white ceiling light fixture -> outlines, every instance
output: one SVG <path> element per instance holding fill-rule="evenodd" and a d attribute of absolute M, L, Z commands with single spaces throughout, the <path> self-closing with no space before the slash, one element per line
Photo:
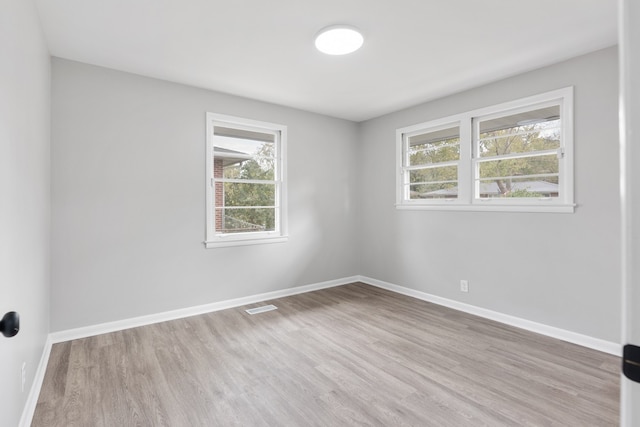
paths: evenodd
<path fill-rule="evenodd" d="M 362 35 L 356 28 L 345 25 L 332 25 L 321 30 L 317 35 L 315 39 L 315 45 L 318 50 L 326 54 L 333 55 L 342 55 L 351 53 L 357 50 L 363 45 L 364 39 Z"/>

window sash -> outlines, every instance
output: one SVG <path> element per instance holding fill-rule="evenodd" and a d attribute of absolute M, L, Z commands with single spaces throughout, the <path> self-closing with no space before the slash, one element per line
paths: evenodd
<path fill-rule="evenodd" d="M 563 147 L 556 149 L 523 152 L 511 153 L 507 154 L 492 156 L 487 156 L 474 158 L 472 162 L 476 163 L 491 162 L 501 160 L 518 159 L 522 158 L 537 157 L 542 156 L 557 155 L 558 159 L 562 159 Z"/>
<path fill-rule="evenodd" d="M 264 180 L 244 179 L 240 179 L 220 178 L 216 178 L 212 178 L 213 182 L 226 183 L 252 184 L 261 184 L 276 185 L 280 183 L 280 180 Z"/>
<path fill-rule="evenodd" d="M 455 166 L 459 165 L 460 161 L 458 160 L 456 161 L 449 161 L 433 163 L 423 164 L 418 165 L 406 166 L 403 169 L 406 171 L 420 170 L 425 169 L 438 168 L 450 166 Z"/>
<path fill-rule="evenodd" d="M 503 135 L 486 137 L 478 137 L 478 141 L 489 141 L 502 138 L 516 136 L 520 136 L 532 134 L 541 132 L 541 130 L 531 130 L 529 131 L 521 131 L 512 133 L 508 133 Z M 560 126 L 555 126 L 543 129 L 545 131 L 562 130 L 562 124 L 558 125 Z"/>

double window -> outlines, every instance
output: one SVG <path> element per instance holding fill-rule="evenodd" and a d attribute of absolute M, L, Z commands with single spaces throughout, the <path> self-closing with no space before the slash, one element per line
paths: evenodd
<path fill-rule="evenodd" d="M 206 246 L 210 247 L 275 242 L 286 240 L 286 196 L 285 163 L 286 126 L 216 114 L 207 113 L 207 215 Z"/>
<path fill-rule="evenodd" d="M 398 208 L 433 209 L 573 212 L 572 87 L 532 97 L 408 127 L 397 130 L 397 204 Z"/>

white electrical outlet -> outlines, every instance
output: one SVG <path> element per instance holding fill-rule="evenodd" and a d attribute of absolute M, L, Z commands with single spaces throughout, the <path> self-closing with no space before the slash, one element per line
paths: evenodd
<path fill-rule="evenodd" d="M 24 392 L 26 380 L 26 362 L 23 362 L 21 370 L 21 391 Z"/>
<path fill-rule="evenodd" d="M 463 292 L 469 292 L 469 285 L 468 280 L 461 280 L 460 283 L 460 291 Z"/>

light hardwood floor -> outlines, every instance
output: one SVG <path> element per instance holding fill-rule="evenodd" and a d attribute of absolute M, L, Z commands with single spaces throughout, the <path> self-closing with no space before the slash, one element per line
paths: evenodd
<path fill-rule="evenodd" d="M 54 344 L 32 426 L 341 426 L 358 425 L 391 426 L 613 426 L 618 424 L 619 387 L 619 358 L 366 285 L 357 283 L 270 301 L 278 310 L 250 316 L 243 311 L 258 304 L 68 342 Z"/>

